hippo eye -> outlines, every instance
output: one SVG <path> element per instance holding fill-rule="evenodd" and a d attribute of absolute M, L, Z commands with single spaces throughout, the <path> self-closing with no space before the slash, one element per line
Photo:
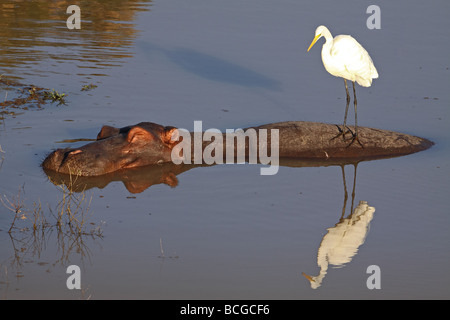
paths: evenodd
<path fill-rule="evenodd" d="M 82 153 L 82 150 L 78 150 L 80 149 L 76 150 L 75 150 L 68 153 L 68 155 L 73 155 L 77 154 Z"/>
<path fill-rule="evenodd" d="M 82 150 L 78 149 L 77 150 L 69 151 L 64 153 L 63 158 L 61 162 L 61 165 L 63 165 L 69 158 L 70 157 L 77 154 L 82 153 Z"/>

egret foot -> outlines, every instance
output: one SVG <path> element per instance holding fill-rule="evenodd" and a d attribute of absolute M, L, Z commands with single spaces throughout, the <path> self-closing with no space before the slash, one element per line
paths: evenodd
<path fill-rule="evenodd" d="M 351 143 L 347 145 L 347 148 L 351 146 L 355 141 L 357 141 L 359 145 L 363 148 L 364 148 L 364 146 L 360 141 L 357 134 L 353 134 L 353 136 L 351 140 L 353 141 L 349 142 Z"/>
<path fill-rule="evenodd" d="M 341 136 L 342 136 L 344 141 L 349 139 L 344 138 L 346 134 L 351 133 L 353 137 L 354 135 L 354 134 L 352 130 L 346 126 L 344 126 L 344 130 L 346 127 L 347 131 L 343 132 L 345 131 L 339 127 L 341 126 L 336 125 L 337 129 L 338 127 L 339 132 L 336 136 L 330 139 L 331 140 L 333 140 Z"/>

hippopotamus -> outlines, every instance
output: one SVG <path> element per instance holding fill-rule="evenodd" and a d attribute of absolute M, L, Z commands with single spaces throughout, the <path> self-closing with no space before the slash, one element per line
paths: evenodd
<path fill-rule="evenodd" d="M 70 148 L 58 149 L 49 154 L 42 164 L 43 168 L 61 173 L 68 173 L 78 174 L 82 176 L 96 176 L 116 171 L 122 169 L 133 168 L 155 163 L 169 162 L 171 159 L 171 150 L 175 141 L 171 141 L 172 136 L 177 129 L 173 127 L 166 127 L 153 123 L 147 122 L 143 122 L 136 125 L 119 128 L 115 128 L 107 125 L 103 126 L 97 136 L 96 141 L 83 146 L 79 148 Z"/>
<path fill-rule="evenodd" d="M 180 138 L 182 131 L 172 126 L 165 126 L 150 122 L 142 122 L 135 125 L 118 128 L 103 125 L 95 141 L 78 148 L 67 148 L 55 150 L 48 155 L 42 164 L 43 169 L 65 174 L 74 174 L 82 176 L 98 176 L 124 169 L 134 168 L 150 165 L 179 161 L 187 155 L 177 152 L 174 160 L 174 148 L 187 137 Z M 278 154 L 279 158 L 304 159 L 322 161 L 331 161 L 335 159 L 342 159 L 361 160 L 404 155 L 424 150 L 432 146 L 433 142 L 423 138 L 401 133 L 364 127 L 359 127 L 359 139 L 365 142 L 363 146 L 356 144 L 349 145 L 344 139 L 335 139 L 341 129 L 338 125 L 313 122 L 291 121 L 270 124 L 243 129 L 244 133 L 252 129 L 258 137 L 263 130 L 276 130 L 278 139 Z M 205 151 L 214 142 L 207 139 L 202 141 L 200 148 Z M 196 148 L 194 141 L 195 132 L 190 132 L 192 148 Z M 244 150 L 247 159 L 249 153 L 249 143 L 245 143 Z M 224 142 L 223 147 L 223 157 L 230 151 Z M 268 135 L 267 145 L 270 145 L 272 135 Z M 237 144 L 231 151 L 237 152 Z M 227 132 L 221 135 L 226 138 Z M 193 152 L 190 157 L 195 157 Z M 349 126 L 350 132 L 353 127 Z"/>

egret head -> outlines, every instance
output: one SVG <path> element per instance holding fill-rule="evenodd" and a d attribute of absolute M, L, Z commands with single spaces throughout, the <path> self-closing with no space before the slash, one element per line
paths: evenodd
<path fill-rule="evenodd" d="M 322 26 L 317 27 L 315 32 L 315 36 L 307 51 L 308 52 L 319 39 L 323 36 L 326 38 L 331 37 L 331 33 L 329 31 L 326 26 L 320 25 Z"/>
<path fill-rule="evenodd" d="M 302 274 L 310 283 L 312 289 L 316 289 L 321 286 L 322 279 L 320 278 L 319 280 L 317 276 L 310 276 L 302 272 Z"/>

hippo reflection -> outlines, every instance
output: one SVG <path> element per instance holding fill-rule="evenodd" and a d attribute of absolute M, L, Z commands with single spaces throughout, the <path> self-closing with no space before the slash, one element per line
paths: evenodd
<path fill-rule="evenodd" d="M 116 181 L 121 181 L 130 193 L 140 193 L 154 185 L 164 184 L 172 188 L 178 187 L 179 182 L 178 175 L 195 168 L 202 167 L 210 167 L 211 165 L 182 164 L 178 165 L 171 163 L 161 163 L 163 164 L 150 165 L 126 170 L 122 170 L 98 176 L 91 176 L 87 177 L 79 176 L 75 178 L 71 175 L 50 170 L 44 168 L 44 171 L 52 183 L 56 185 L 65 185 L 71 190 L 75 192 L 82 192 L 92 188 L 98 188 L 103 189 L 109 184 Z M 287 167 L 299 167 L 343 166 L 348 164 L 352 164 L 356 166 L 357 162 L 349 162 L 341 160 L 331 161 L 287 159 L 280 159 L 280 166 Z"/>
<path fill-rule="evenodd" d="M 50 170 L 44 169 L 44 171 L 52 183 L 56 185 L 66 185 L 71 191 L 78 192 L 83 192 L 92 188 L 96 188 L 103 189 L 109 184 L 116 181 L 122 182 L 127 190 L 131 193 L 137 194 L 154 185 L 164 184 L 172 188 L 178 187 L 179 181 L 177 176 L 193 168 L 199 167 L 199 165 L 188 165 L 184 164 L 176 165 L 172 163 L 159 164 L 121 170 L 98 176 L 80 176 L 74 177 L 68 174 L 58 172 Z"/>

